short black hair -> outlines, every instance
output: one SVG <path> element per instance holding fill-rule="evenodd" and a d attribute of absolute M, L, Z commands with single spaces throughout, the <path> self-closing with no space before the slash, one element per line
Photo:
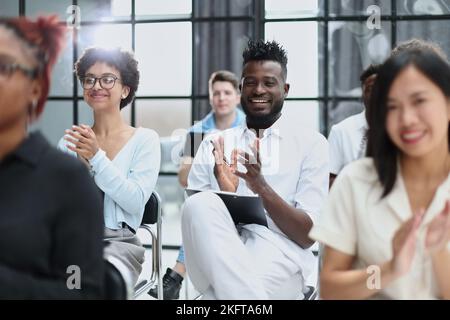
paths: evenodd
<path fill-rule="evenodd" d="M 386 129 L 387 107 L 388 94 L 393 83 L 400 73 L 408 67 L 412 65 L 416 68 L 438 87 L 449 100 L 450 98 L 450 65 L 445 59 L 434 50 L 429 48 L 407 50 L 402 52 L 389 58 L 380 68 L 373 90 L 368 111 L 368 135 L 367 156 L 373 157 L 374 163 L 378 176 L 379 180 L 383 187 L 383 197 L 390 193 L 395 183 L 397 175 L 397 158 L 400 151 L 390 138 Z M 448 132 L 449 146 L 450 144 L 450 126 Z"/>
<path fill-rule="evenodd" d="M 371 64 L 361 73 L 360 78 L 361 85 L 364 85 L 364 82 L 370 77 L 377 74 L 380 68 L 380 65 L 378 64 Z"/>
<path fill-rule="evenodd" d="M 121 100 L 120 109 L 131 103 L 135 96 L 139 83 L 140 74 L 138 70 L 138 63 L 135 59 L 133 53 L 119 48 L 114 48 L 110 49 L 98 47 L 92 47 L 85 50 L 80 58 L 75 64 L 75 71 L 79 79 L 83 78 L 90 67 L 98 62 L 103 62 L 114 67 L 119 71 L 122 84 L 129 87 L 130 91 L 127 97 Z"/>
<path fill-rule="evenodd" d="M 282 68 L 284 80 L 286 80 L 287 76 L 287 65 L 288 59 L 286 50 L 279 44 L 275 41 L 269 41 L 265 42 L 262 40 L 249 40 L 247 46 L 243 52 L 243 66 L 250 61 L 259 61 L 266 60 L 278 62 Z"/>

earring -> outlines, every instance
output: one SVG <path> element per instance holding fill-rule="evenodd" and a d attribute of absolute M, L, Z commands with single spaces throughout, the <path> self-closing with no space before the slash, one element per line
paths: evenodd
<path fill-rule="evenodd" d="M 37 102 L 38 104 L 37 100 L 33 100 L 31 103 L 29 110 L 30 115 L 32 115 L 35 113 L 37 106 Z"/>
<path fill-rule="evenodd" d="M 28 112 L 27 129 L 29 124 L 33 123 L 36 118 L 36 111 L 38 102 L 37 100 L 33 100 L 30 105 L 29 108 Z"/>

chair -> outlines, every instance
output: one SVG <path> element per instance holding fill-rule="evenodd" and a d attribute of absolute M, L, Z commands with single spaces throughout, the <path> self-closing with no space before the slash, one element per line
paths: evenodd
<path fill-rule="evenodd" d="M 312 247 L 312 251 L 314 255 L 317 259 L 317 269 L 315 275 L 316 280 L 314 286 L 310 285 L 306 285 L 303 293 L 304 297 L 303 300 L 318 300 L 319 296 L 319 276 L 321 268 L 321 255 L 322 249 L 319 243 L 317 243 Z"/>
<path fill-rule="evenodd" d="M 306 286 L 306 292 L 303 293 L 304 297 L 302 300 L 316 300 L 317 298 L 318 292 L 316 288 L 312 286 Z"/>
<path fill-rule="evenodd" d="M 123 263 L 118 259 L 112 256 L 109 256 L 104 258 L 105 266 L 104 298 L 106 300 L 127 300 L 131 297 L 132 291 L 131 280 L 131 276 L 129 271 Z"/>
<path fill-rule="evenodd" d="M 162 250 L 162 227 L 161 201 L 160 197 L 156 191 L 154 191 L 146 204 L 140 229 L 146 230 L 150 235 L 152 239 L 152 271 L 150 279 L 141 281 L 135 286 L 134 293 L 134 298 L 136 298 L 148 290 L 156 284 L 158 287 L 158 299 L 162 300 L 163 293 L 162 282 L 161 266 Z M 156 231 L 155 233 L 154 226 L 156 223 Z"/>

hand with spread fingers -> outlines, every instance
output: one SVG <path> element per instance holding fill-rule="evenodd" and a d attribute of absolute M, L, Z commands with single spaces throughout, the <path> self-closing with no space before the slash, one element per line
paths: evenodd
<path fill-rule="evenodd" d="M 391 267 L 394 274 L 398 276 L 401 276 L 409 272 L 413 261 L 416 249 L 417 232 L 422 221 L 423 215 L 424 213 L 422 209 L 421 211 L 405 222 L 401 226 L 396 232 L 392 241 L 393 253 L 393 257 L 391 263 Z"/>
<path fill-rule="evenodd" d="M 435 253 L 446 249 L 449 241 L 450 241 L 450 201 L 447 199 L 444 209 L 435 217 L 433 219 L 428 226 L 425 241 L 425 246 L 431 253 Z"/>
<path fill-rule="evenodd" d="M 88 161 L 93 158 L 99 149 L 98 143 L 94 131 L 89 126 L 83 125 L 77 126 L 72 126 L 72 130 L 67 130 L 65 131 L 68 136 L 65 137 L 65 140 L 69 141 L 72 145 L 67 146 L 69 150 L 76 152 L 78 156 Z"/>
<path fill-rule="evenodd" d="M 254 145 L 250 147 L 253 155 L 241 150 L 235 150 L 238 154 L 238 161 L 244 165 L 247 170 L 247 173 L 240 172 L 236 170 L 235 175 L 245 180 L 247 185 L 254 193 L 259 194 L 267 187 L 267 183 L 261 173 L 261 164 L 259 150 L 259 139 L 256 139 Z"/>
<path fill-rule="evenodd" d="M 233 150 L 231 157 L 231 164 L 228 164 L 224 155 L 224 142 L 223 137 L 220 137 L 216 140 L 210 140 L 213 145 L 213 153 L 215 160 L 214 173 L 219 185 L 220 189 L 223 191 L 236 192 L 239 183 L 239 179 L 234 173 L 237 169 L 237 151 Z"/>

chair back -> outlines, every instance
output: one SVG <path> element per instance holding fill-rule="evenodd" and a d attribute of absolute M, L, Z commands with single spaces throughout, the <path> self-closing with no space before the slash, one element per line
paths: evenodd
<path fill-rule="evenodd" d="M 152 242 L 152 272 L 149 279 L 143 280 L 136 285 L 134 289 L 134 297 L 136 298 L 156 284 L 158 285 L 158 297 L 162 297 L 162 279 L 161 268 L 162 246 L 161 238 L 162 230 L 162 217 L 161 200 L 157 192 L 154 191 L 145 205 L 144 212 L 140 228 L 145 231 L 151 236 Z"/>
<path fill-rule="evenodd" d="M 145 206 L 142 222 L 141 224 L 154 224 L 157 222 L 158 218 L 158 213 L 160 210 L 160 206 L 161 204 L 159 196 L 156 192 L 153 192 L 150 197 Z"/>

